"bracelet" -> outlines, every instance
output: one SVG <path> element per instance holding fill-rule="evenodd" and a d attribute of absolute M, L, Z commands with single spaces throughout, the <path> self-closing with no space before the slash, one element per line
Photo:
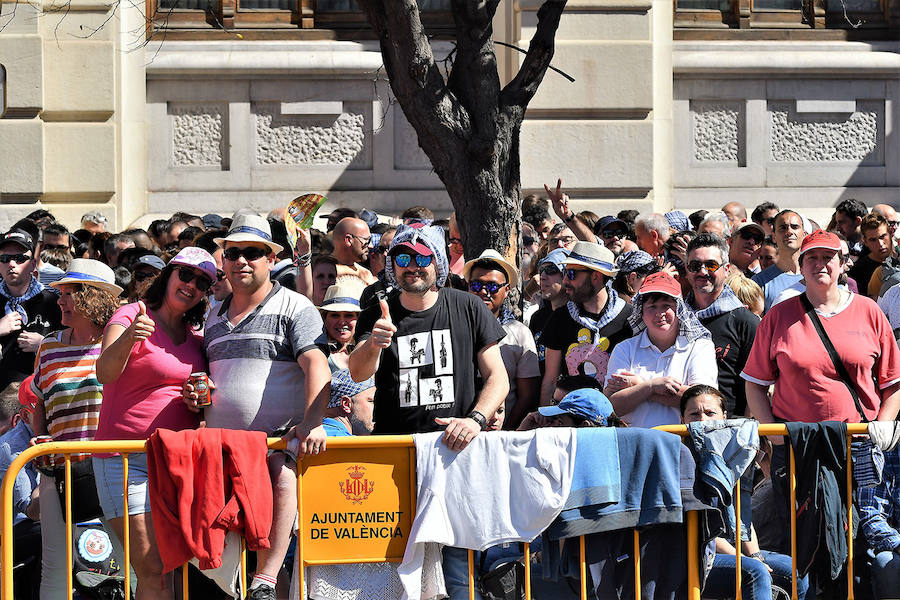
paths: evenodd
<path fill-rule="evenodd" d="M 485 416 L 480 412 L 476 410 L 472 410 L 466 417 L 476 421 L 482 431 L 486 430 L 487 424 L 487 420 Z"/>
<path fill-rule="evenodd" d="M 301 256 L 296 256 L 294 259 L 294 265 L 301 267 L 305 267 L 310 266 L 312 253 L 309 252 Z"/>
<path fill-rule="evenodd" d="M 763 555 L 760 551 L 758 551 L 751 554 L 750 553 L 750 557 L 751 557 L 765 564 L 766 564 L 766 561 Z"/>

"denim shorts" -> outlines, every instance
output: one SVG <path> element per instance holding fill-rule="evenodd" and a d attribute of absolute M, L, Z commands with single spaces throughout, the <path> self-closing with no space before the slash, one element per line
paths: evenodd
<path fill-rule="evenodd" d="M 120 518 L 125 516 L 123 502 L 123 466 L 121 456 L 102 458 L 96 457 L 92 458 L 99 502 L 106 518 Z M 128 463 L 129 496 L 128 503 L 128 509 L 129 515 L 141 514 L 150 512 L 150 504 L 148 492 L 148 473 L 147 458 L 145 453 L 130 453 Z"/>

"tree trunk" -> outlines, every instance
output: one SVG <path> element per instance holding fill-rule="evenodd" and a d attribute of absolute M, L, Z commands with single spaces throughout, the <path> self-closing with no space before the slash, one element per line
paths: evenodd
<path fill-rule="evenodd" d="M 466 257 L 478 256 L 485 249 L 492 248 L 511 258 L 516 259 L 521 219 L 519 136 L 528 103 L 534 95 L 553 56 L 555 34 L 566 0 L 545 0 L 538 13 L 538 26 L 519 72 L 507 86 L 501 88 L 494 49 L 492 21 L 500 0 L 451 0 L 457 37 L 452 66 L 446 78 L 435 63 L 431 47 L 423 28 L 416 0 L 358 0 L 380 40 L 383 58 L 392 89 L 407 119 L 417 133 L 419 144 L 431 161 L 435 171 L 444 184 L 456 212 Z"/>

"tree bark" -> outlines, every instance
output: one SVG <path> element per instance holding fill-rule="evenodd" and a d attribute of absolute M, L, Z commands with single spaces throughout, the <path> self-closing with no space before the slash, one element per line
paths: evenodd
<path fill-rule="evenodd" d="M 416 0 L 358 0 L 379 38 L 385 67 L 395 96 L 407 119 L 417 133 L 419 144 L 431 161 L 435 171 L 444 184 L 456 212 L 466 257 L 478 256 L 485 249 L 492 248 L 511 258 L 516 257 L 521 217 L 519 134 L 527 106 L 534 95 L 554 54 L 554 38 L 566 0 L 545 0 L 538 13 L 538 25 L 518 74 L 507 86 L 501 87 L 494 48 L 492 22 L 500 0 L 451 0 L 457 40 L 452 65 L 446 79 L 434 59 L 433 52 L 422 25 Z"/>

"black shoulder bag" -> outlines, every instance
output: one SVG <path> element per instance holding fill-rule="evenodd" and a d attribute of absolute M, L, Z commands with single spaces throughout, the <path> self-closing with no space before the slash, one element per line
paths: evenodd
<path fill-rule="evenodd" d="M 856 408 L 861 418 L 861 422 L 868 423 L 869 421 L 863 410 L 857 390 L 850 376 L 831 341 L 824 329 L 822 324 L 815 310 L 807 296 L 804 292 L 800 297 L 803 306 L 807 314 L 818 334 L 828 354 L 831 359 L 838 374 L 850 393 Z"/>

